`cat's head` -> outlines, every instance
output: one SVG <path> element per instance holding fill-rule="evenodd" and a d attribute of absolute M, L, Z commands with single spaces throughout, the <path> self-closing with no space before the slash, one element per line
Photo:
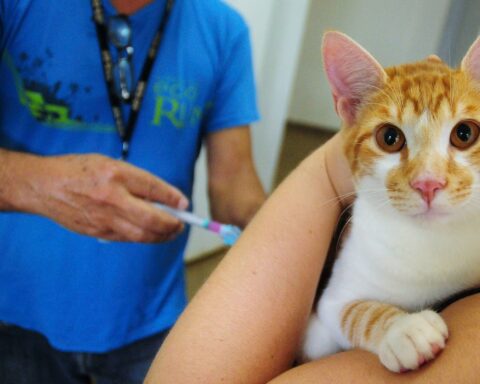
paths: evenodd
<path fill-rule="evenodd" d="M 459 69 L 451 69 L 437 57 L 432 55 L 422 61 L 384 69 L 368 52 L 348 37 L 338 32 L 326 32 L 323 44 L 324 65 L 333 95 L 336 110 L 343 122 L 343 132 L 345 136 L 345 152 L 355 180 L 358 195 L 374 203 L 378 209 L 385 209 L 419 219 L 465 217 L 469 213 L 480 215 L 480 37 L 472 46 L 464 58 Z"/>

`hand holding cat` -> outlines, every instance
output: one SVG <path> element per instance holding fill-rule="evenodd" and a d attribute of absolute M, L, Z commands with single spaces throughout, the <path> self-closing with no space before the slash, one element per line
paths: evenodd
<path fill-rule="evenodd" d="M 179 220 L 153 207 L 148 201 L 158 201 L 176 208 L 185 209 L 189 203 L 179 190 L 152 175 L 129 164 L 99 155 L 73 155 L 44 158 L 4 151 L 1 155 L 4 159 L 2 171 L 9 174 L 10 183 L 3 188 L 0 198 L 6 209 L 14 209 L 39 214 L 50 218 L 65 227 L 73 231 L 107 240 L 145 242 L 156 242 L 169 240 L 182 231 L 183 225 Z M 14 192 L 21 190 L 21 195 Z"/>

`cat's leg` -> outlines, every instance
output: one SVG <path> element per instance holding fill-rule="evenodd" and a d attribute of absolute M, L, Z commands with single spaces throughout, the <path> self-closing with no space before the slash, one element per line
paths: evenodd
<path fill-rule="evenodd" d="M 394 306 L 376 301 L 354 301 L 344 306 L 340 314 L 339 325 L 344 336 L 353 347 L 357 347 L 371 351 L 377 354 L 383 364 L 390 370 L 396 372 L 416 369 L 424 363 L 434 358 L 444 347 L 448 335 L 448 331 L 444 321 L 435 311 L 427 310 L 410 314 Z"/>
<path fill-rule="evenodd" d="M 305 362 L 320 358 L 337 352 L 342 349 L 330 330 L 326 325 L 324 321 L 314 312 L 311 314 L 304 337 L 299 358 L 300 362 Z"/>

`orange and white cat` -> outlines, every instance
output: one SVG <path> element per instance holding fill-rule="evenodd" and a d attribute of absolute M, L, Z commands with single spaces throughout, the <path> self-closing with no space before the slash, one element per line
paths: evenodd
<path fill-rule="evenodd" d="M 346 155 L 354 177 L 357 196 L 353 208 L 350 229 L 335 264 L 331 278 L 312 315 L 306 333 L 301 353 L 308 361 L 344 349 L 358 347 L 376 353 L 384 365 L 393 372 L 415 369 L 436 356 L 445 346 L 449 334 L 442 316 L 428 308 L 434 303 L 462 290 L 480 285 L 480 74 L 480 38 L 475 41 L 462 61 L 459 69 L 451 69 L 434 55 L 422 61 L 384 69 L 369 53 L 345 35 L 337 32 L 327 32 L 323 42 L 324 63 L 337 111 L 342 120 Z"/>

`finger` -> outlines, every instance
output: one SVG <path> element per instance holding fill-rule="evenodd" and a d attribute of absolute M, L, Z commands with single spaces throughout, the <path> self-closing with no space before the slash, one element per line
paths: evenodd
<path fill-rule="evenodd" d="M 182 231 L 184 226 L 179 220 L 154 207 L 153 204 L 130 194 L 125 188 L 119 188 L 109 195 L 108 203 L 104 201 L 99 205 L 97 204 L 87 209 L 82 216 L 82 222 L 75 221 L 73 225 L 67 225 L 72 229 L 88 235 L 108 240 L 121 241 L 150 242 L 166 241 Z"/>
<path fill-rule="evenodd" d="M 187 208 L 189 204 L 188 199 L 184 196 L 182 192 L 175 187 L 147 172 L 132 166 L 129 166 L 124 183 L 126 187 L 131 193 L 135 195 L 151 201 L 157 201 L 182 210 Z"/>
<path fill-rule="evenodd" d="M 111 241 L 133 242 L 140 243 L 155 243 L 168 241 L 171 239 L 171 235 L 163 233 L 157 233 L 138 227 L 123 219 L 117 219 L 111 223 L 111 228 L 103 232 L 99 237 L 99 239 Z"/>
<path fill-rule="evenodd" d="M 128 192 L 123 194 L 121 202 L 122 206 L 121 214 L 123 218 L 130 222 L 131 224 L 148 231 L 159 234 L 172 235 L 180 233 L 183 229 L 183 223 L 178 219 L 157 208 L 150 202 L 131 195 Z"/>
<path fill-rule="evenodd" d="M 112 231 L 118 235 L 122 241 L 127 241 L 141 243 L 148 243 L 163 242 L 168 238 L 169 234 L 167 233 L 160 233 L 154 232 L 144 228 L 139 227 L 133 224 L 128 221 L 119 219 L 112 223 Z"/>

